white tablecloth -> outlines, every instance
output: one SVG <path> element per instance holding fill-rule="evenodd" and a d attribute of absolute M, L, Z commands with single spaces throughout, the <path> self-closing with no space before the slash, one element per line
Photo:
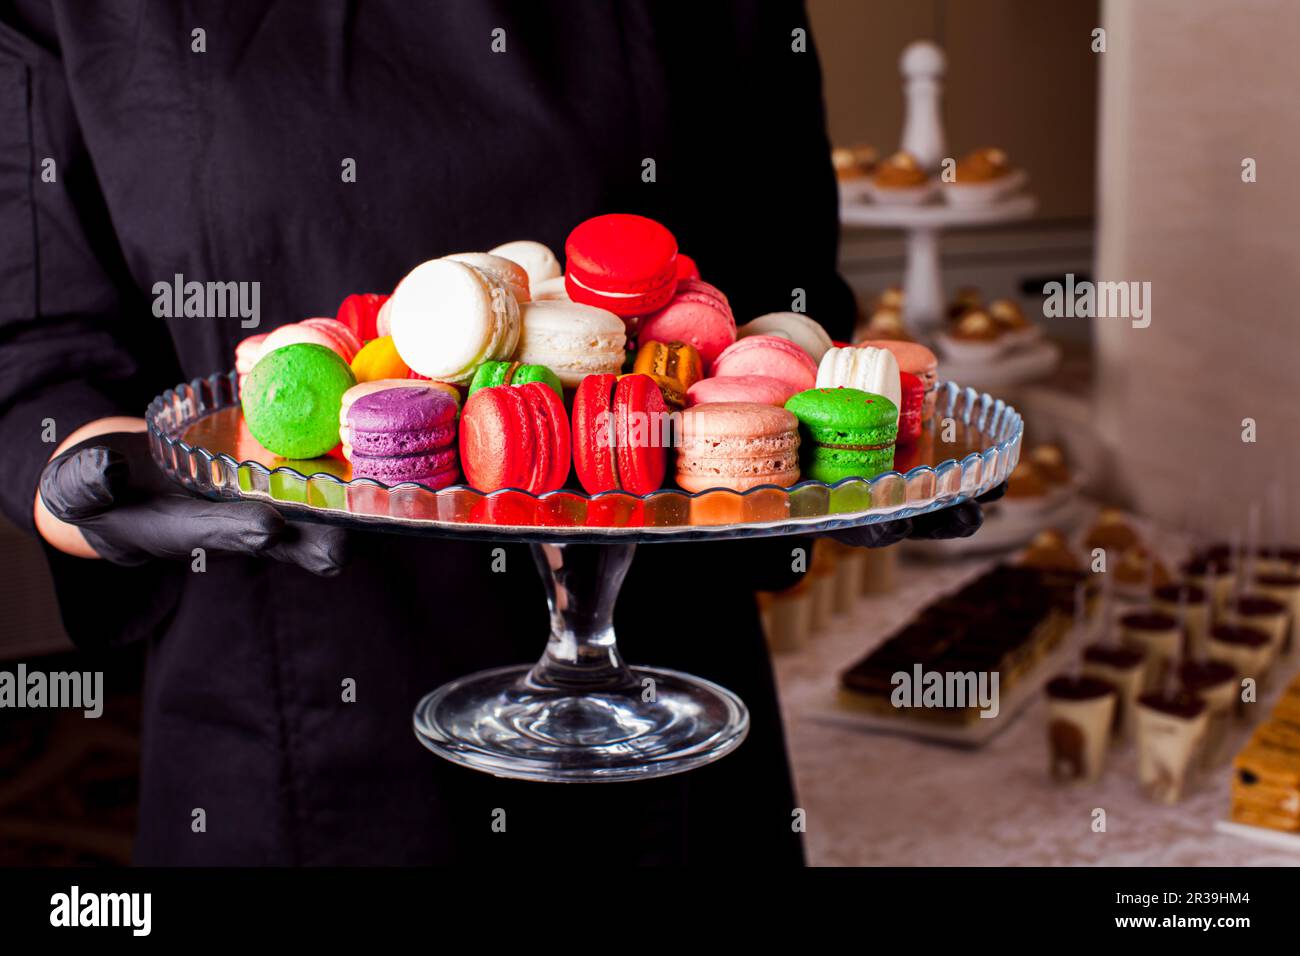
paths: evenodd
<path fill-rule="evenodd" d="M 804 648 L 775 658 L 799 803 L 806 813 L 808 857 L 812 865 L 1300 865 L 1300 855 L 1216 832 L 1214 822 L 1227 818 L 1231 772 L 1228 764 L 1200 774 L 1184 801 L 1173 808 L 1148 801 L 1138 789 L 1134 746 L 1111 748 L 1104 777 L 1095 785 L 1061 786 L 1049 780 L 1044 708 L 1041 695 L 982 750 L 963 750 L 901 737 L 832 726 L 813 718 L 833 693 L 840 673 L 935 596 L 954 589 L 995 562 L 969 559 L 947 564 L 903 563 L 898 570 L 899 589 L 892 594 L 861 598 L 851 615 L 843 615 Z M 1297 666 L 1288 661 L 1254 719 L 1263 719 L 1272 697 Z M 1094 808 L 1106 810 L 1106 832 L 1092 832 Z M 1233 753 L 1250 732 L 1244 721 L 1234 729 Z"/>

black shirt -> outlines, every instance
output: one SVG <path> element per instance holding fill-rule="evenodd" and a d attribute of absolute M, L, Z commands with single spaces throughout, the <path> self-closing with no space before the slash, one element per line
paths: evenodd
<path fill-rule="evenodd" d="M 26 528 L 52 419 L 58 441 L 86 421 L 112 414 L 140 415 L 150 398 L 180 381 L 232 367 L 235 342 L 252 331 L 231 318 L 155 318 L 151 291 L 158 281 L 259 281 L 262 330 L 313 315 L 331 315 L 348 292 L 387 291 L 420 260 L 534 238 L 559 252 L 571 226 L 598 212 L 635 211 L 664 221 L 743 321 L 805 297 L 807 311 L 843 339 L 852 321 L 851 295 L 834 273 L 838 229 L 815 53 L 795 33 L 809 29 L 801 3 L 499 2 L 379 0 L 194 5 L 23 0 L 0 14 L 0 429 L 6 464 L 0 506 Z M 357 534 L 347 570 L 331 582 L 272 562 L 214 561 L 203 574 L 180 567 L 126 569 L 53 555 L 67 626 L 81 643 L 149 642 L 138 860 L 169 863 L 411 863 L 556 857 L 615 862 L 801 860 L 775 693 L 750 591 L 788 580 L 791 541 L 641 547 L 615 617 L 626 658 L 708 676 L 741 694 L 753 712 L 750 740 L 714 766 L 665 780 L 589 788 L 504 782 L 444 763 L 419 747 L 409 726 L 415 700 L 445 679 L 539 656 L 547 629 L 543 592 L 526 549 L 509 548 L 506 574 L 494 574 L 488 545 Z M 507 834 L 491 832 L 493 809 L 507 809 Z M 344 679 L 356 681 L 357 703 L 342 703 Z M 207 832 L 192 832 L 193 809 L 206 811 Z"/>

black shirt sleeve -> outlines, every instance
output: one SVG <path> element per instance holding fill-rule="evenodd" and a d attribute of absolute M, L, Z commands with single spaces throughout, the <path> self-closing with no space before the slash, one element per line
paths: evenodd
<path fill-rule="evenodd" d="M 0 510 L 21 529 L 33 530 L 32 508 L 39 475 L 55 446 L 81 425 L 109 415 L 140 415 L 149 398 L 144 356 L 170 354 L 165 331 L 131 284 L 78 122 L 57 47 L 55 22 L 44 4 L 25 3 L 0 13 L 0 219 L 6 226 L 0 233 L 0 441 L 6 466 L 0 486 Z"/>

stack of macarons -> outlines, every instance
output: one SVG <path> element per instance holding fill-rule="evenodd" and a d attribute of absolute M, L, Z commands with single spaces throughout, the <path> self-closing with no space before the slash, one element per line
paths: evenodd
<path fill-rule="evenodd" d="M 688 492 L 789 485 L 804 477 L 833 482 L 850 475 L 871 476 L 892 466 L 893 446 L 918 432 L 927 399 L 933 408 L 934 363 L 913 343 L 870 343 L 871 348 L 838 348 L 820 326 L 801 312 L 768 313 L 738 328 L 727 295 L 706 281 L 664 225 L 642 216 L 615 213 L 586 220 L 569 233 L 562 262 L 544 243 L 517 239 L 484 252 L 457 253 L 420 263 L 391 292 L 347 295 L 334 318 L 312 318 L 247 338 L 235 349 L 244 414 L 251 435 L 274 455 L 303 460 L 335 452 L 351 462 L 353 476 L 388 484 L 416 482 L 438 489 L 462 480 L 482 492 L 508 488 L 542 494 L 573 484 L 592 494 L 619 490 L 644 496 L 672 480 Z"/>

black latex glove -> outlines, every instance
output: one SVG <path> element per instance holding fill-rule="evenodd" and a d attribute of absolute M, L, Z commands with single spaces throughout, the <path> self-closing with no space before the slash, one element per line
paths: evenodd
<path fill-rule="evenodd" d="M 296 565 L 319 575 L 331 576 L 340 572 L 344 558 L 345 531 L 332 526 L 288 521 L 270 505 L 251 501 L 226 502 L 212 501 L 189 494 L 165 476 L 151 458 L 146 433 L 115 433 L 92 438 L 55 457 L 44 469 L 39 486 L 41 498 L 54 517 L 78 527 L 101 558 L 120 565 L 140 565 L 154 558 L 191 561 L 194 548 L 203 548 L 208 558 L 230 555 L 267 557 Z"/>
<path fill-rule="evenodd" d="M 911 518 L 879 523 L 841 531 L 830 532 L 826 535 L 845 544 L 858 547 L 885 547 L 906 539 L 934 540 L 966 537 L 975 533 L 983 523 L 982 505 L 995 501 L 1003 496 L 1007 487 L 1005 481 L 985 494 L 956 506 L 922 514 Z"/>

